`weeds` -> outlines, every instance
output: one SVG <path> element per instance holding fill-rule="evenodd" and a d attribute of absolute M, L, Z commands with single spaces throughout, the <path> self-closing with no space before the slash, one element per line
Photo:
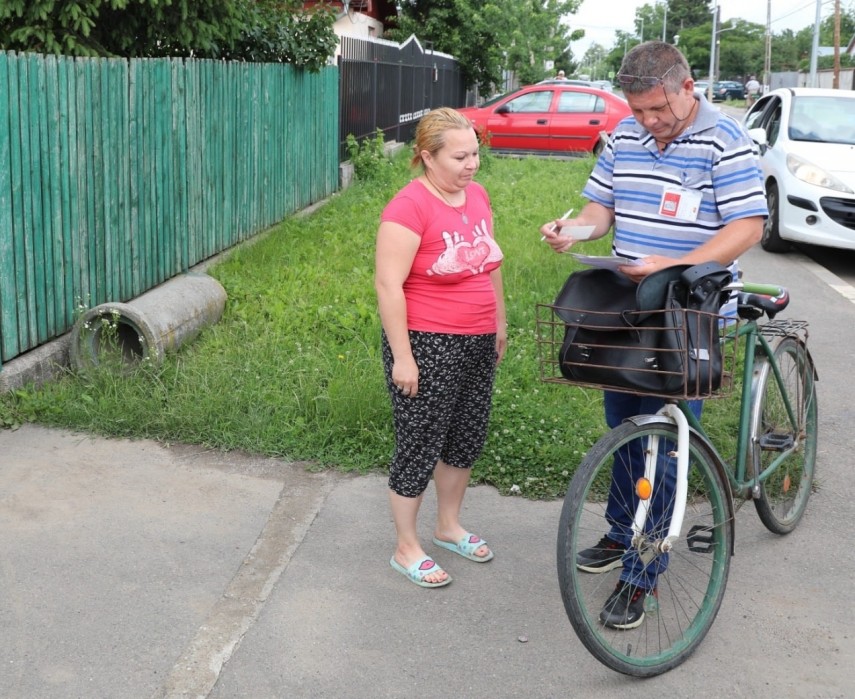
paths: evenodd
<path fill-rule="evenodd" d="M 346 147 L 357 179 L 361 181 L 387 182 L 390 178 L 391 164 L 386 155 L 384 133 L 378 127 L 373 138 L 366 138 L 360 143 L 353 134 L 348 134 L 346 138 Z"/>

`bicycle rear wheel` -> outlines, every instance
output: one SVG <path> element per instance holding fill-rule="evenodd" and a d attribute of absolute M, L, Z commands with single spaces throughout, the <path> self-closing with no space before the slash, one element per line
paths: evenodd
<path fill-rule="evenodd" d="M 753 466 L 760 474 L 788 449 L 793 449 L 776 469 L 759 487 L 759 491 L 754 503 L 760 519 L 769 530 L 778 534 L 786 534 L 793 530 L 803 515 L 811 492 L 815 469 L 818 423 L 818 412 L 814 368 L 803 343 L 791 337 L 784 337 L 774 349 L 774 358 L 782 376 L 783 388 L 799 424 L 793 425 L 786 410 L 782 390 L 775 378 L 770 362 L 766 358 L 758 359 L 755 370 L 751 427 L 753 454 Z"/>
<path fill-rule="evenodd" d="M 643 621 L 634 629 L 607 628 L 599 619 L 607 599 L 616 588 L 623 566 L 596 575 L 577 568 L 577 555 L 610 530 L 605 516 L 613 469 L 629 469 L 627 453 L 648 453 L 655 449 L 660 453 L 659 468 L 676 469 L 675 445 L 678 432 L 673 424 L 661 421 L 638 424 L 628 421 L 612 430 L 597 442 L 581 463 L 567 490 L 560 518 L 557 549 L 558 577 L 566 613 L 579 639 L 598 660 L 618 672 L 640 677 L 654 676 L 674 668 L 688 658 L 708 632 L 721 605 L 728 575 L 733 543 L 732 503 L 729 486 L 707 444 L 693 433 L 690 442 L 687 506 L 681 533 L 670 554 L 655 553 L 654 543 L 666 536 L 673 504 L 673 494 L 667 495 L 666 522 L 647 521 L 640 543 L 652 565 L 668 566 L 657 578 L 656 594 L 646 596 Z M 618 510 L 622 519 L 632 522 L 638 497 L 627 497 L 621 503 L 613 502 L 610 512 Z M 657 475 L 656 490 L 660 490 L 666 481 Z"/>

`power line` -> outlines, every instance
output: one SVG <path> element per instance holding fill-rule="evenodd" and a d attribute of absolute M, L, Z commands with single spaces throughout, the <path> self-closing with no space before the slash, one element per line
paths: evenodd
<path fill-rule="evenodd" d="M 817 2 L 811 1 L 779 17 L 771 19 L 770 24 L 783 21 L 792 16 L 810 8 L 815 8 Z M 829 5 L 834 3 L 834 0 L 825 0 L 820 5 Z"/>

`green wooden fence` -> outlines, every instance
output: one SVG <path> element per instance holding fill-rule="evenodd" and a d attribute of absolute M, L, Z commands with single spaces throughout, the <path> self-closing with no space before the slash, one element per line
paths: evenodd
<path fill-rule="evenodd" d="M 78 306 L 92 307 L 108 301 L 126 301 L 283 219 L 289 214 L 334 192 L 338 186 L 338 69 L 331 67 L 311 75 L 287 65 L 166 59 L 83 59 L 0 52 L 0 364 L 71 329 Z"/>

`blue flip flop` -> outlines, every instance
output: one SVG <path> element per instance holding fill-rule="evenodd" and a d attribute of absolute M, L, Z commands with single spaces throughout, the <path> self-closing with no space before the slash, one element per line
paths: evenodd
<path fill-rule="evenodd" d="M 415 584 L 422 587 L 431 588 L 444 586 L 451 583 L 452 579 L 449 575 L 444 581 L 438 582 L 427 582 L 424 578 L 431 574 L 444 570 L 429 557 L 425 557 L 415 562 L 410 567 L 406 568 L 398 563 L 393 556 L 389 562 L 392 568 L 406 577 Z"/>
<path fill-rule="evenodd" d="M 467 532 L 457 543 L 443 541 L 435 537 L 433 539 L 434 544 L 458 554 L 469 560 L 481 563 L 487 562 L 493 559 L 494 555 L 491 549 L 486 556 L 479 556 L 475 555 L 475 551 L 479 548 L 487 545 L 485 541 L 478 536 Z"/>

